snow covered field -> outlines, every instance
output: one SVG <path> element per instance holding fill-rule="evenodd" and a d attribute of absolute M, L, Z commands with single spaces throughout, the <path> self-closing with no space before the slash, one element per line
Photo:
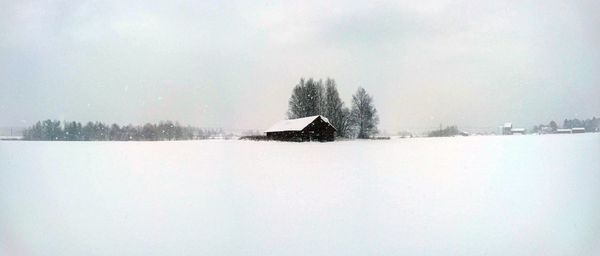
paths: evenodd
<path fill-rule="evenodd" d="M 0 141 L 0 255 L 600 255 L 600 134 L 508 136 L 402 139 L 383 141 L 349 141 L 329 143 L 294 143 L 237 141 L 132 142 L 44 142 Z"/>

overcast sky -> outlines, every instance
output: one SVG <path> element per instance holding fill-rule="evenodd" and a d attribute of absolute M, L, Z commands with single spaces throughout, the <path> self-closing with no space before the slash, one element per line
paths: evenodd
<path fill-rule="evenodd" d="M 357 1 L 291 1 L 287 3 L 256 1 L 10 1 L 0 0 L 0 126 L 25 126 L 42 119 L 115 122 L 121 124 L 151 122 L 168 119 L 203 127 L 248 128 L 263 129 L 284 118 L 291 90 L 301 77 L 334 78 L 347 106 L 356 87 L 363 86 L 373 97 L 380 116 L 380 128 L 393 132 L 455 124 L 461 127 L 496 127 L 506 121 L 529 128 L 536 123 L 567 118 L 600 116 L 600 1 L 412 1 L 375 2 Z"/>

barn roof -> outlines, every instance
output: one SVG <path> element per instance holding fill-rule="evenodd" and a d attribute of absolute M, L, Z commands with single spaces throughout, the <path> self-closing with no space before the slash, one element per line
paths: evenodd
<path fill-rule="evenodd" d="M 313 116 L 295 119 L 285 120 L 279 122 L 272 126 L 264 132 L 270 132 L 291 131 L 300 131 L 310 124 L 318 118 L 321 117 L 322 120 L 330 124 L 328 119 L 325 117 L 318 115 L 314 116 Z"/>

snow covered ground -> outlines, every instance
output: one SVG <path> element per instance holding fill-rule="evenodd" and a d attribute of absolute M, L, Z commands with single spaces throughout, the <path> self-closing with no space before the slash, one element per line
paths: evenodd
<path fill-rule="evenodd" d="M 4 135 L 0 135 L 0 140 L 18 140 L 22 139 L 22 136 L 16 136 Z"/>
<path fill-rule="evenodd" d="M 329 143 L 295 143 L 239 141 L 127 142 L 46 142 L 0 141 L 0 255 L 600 255 L 600 134 L 509 136 L 400 139 L 377 141 L 348 141 Z"/>

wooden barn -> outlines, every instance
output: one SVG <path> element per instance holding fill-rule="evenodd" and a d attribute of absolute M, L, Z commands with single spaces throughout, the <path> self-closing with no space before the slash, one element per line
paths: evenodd
<path fill-rule="evenodd" d="M 329 121 L 326 117 L 318 115 L 317 116 L 313 116 L 295 119 L 285 120 L 277 123 L 267 130 L 265 132 L 268 138 L 273 140 L 290 141 L 296 141 L 300 142 L 305 141 L 334 141 L 335 137 L 336 129 Z"/>

